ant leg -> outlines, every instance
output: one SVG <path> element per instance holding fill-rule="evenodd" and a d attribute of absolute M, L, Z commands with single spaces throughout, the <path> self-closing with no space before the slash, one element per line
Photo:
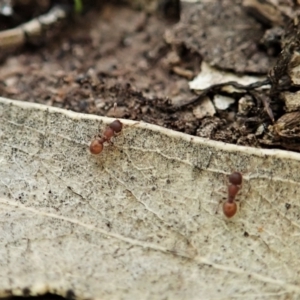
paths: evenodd
<path fill-rule="evenodd" d="M 113 146 L 114 144 L 115 143 L 111 140 L 107 140 L 109 141 L 105 141 L 107 142 L 109 146 Z"/>
<path fill-rule="evenodd" d="M 134 124 L 128 125 L 125 127 L 128 128 L 133 127 L 138 125 L 139 123 L 140 125 L 140 121 L 135 122 Z M 119 132 L 115 132 L 115 135 L 114 136 L 116 137 L 121 135 L 125 132 L 123 130 Z"/>

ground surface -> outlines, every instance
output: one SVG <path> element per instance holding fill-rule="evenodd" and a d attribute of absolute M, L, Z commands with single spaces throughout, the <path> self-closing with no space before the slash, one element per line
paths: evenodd
<path fill-rule="evenodd" d="M 188 83 L 200 70 L 200 65 L 202 60 L 220 68 L 241 74 L 256 74 L 265 75 L 275 61 L 259 44 L 265 29 L 252 17 L 246 13 L 238 0 L 233 8 L 231 1 L 210 1 L 196 6 L 183 5 L 180 23 L 169 22 L 155 16 L 148 16 L 143 12 L 138 12 L 125 7 L 107 5 L 100 10 L 94 10 L 72 23 L 54 40 L 41 47 L 24 49 L 19 53 L 12 54 L 2 62 L 0 76 L 0 93 L 3 97 L 51 105 L 80 112 L 137 120 L 141 120 L 190 134 L 242 145 L 262 146 L 256 134 L 258 127 L 262 125 L 267 126 L 272 122 L 261 105 L 257 104 L 247 115 L 241 118 L 238 114 L 238 101 L 243 95 L 234 95 L 235 102 L 225 111 L 216 110 L 215 116 L 200 117 L 195 114 L 195 108 L 200 103 L 185 105 L 196 96 L 190 89 Z M 117 102 L 117 110 L 112 108 Z"/>

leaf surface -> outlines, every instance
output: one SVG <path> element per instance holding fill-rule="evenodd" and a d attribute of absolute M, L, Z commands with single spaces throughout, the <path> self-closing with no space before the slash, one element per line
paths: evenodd
<path fill-rule="evenodd" d="M 106 145 L 100 156 L 91 155 L 88 148 L 91 139 L 105 128 L 113 119 L 80 114 L 55 108 L 0 98 L 0 296 L 17 295 L 34 295 L 49 292 L 81 299 L 225 299 L 242 296 L 246 299 L 269 297 L 280 299 L 295 299 L 300 296 L 299 275 L 300 269 L 299 234 L 300 230 L 299 211 L 300 188 L 299 155 L 283 151 L 254 149 L 221 143 L 190 136 L 145 123 L 122 120 L 124 127 L 122 133 L 114 138 L 112 145 Z M 240 208 L 234 219 L 225 219 L 220 202 L 226 195 L 227 175 L 236 170 L 244 174 L 243 184 L 239 197 Z"/>

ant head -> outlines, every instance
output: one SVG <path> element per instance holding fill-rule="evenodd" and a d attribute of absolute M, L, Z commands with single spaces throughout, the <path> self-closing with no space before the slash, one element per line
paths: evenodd
<path fill-rule="evenodd" d="M 240 172 L 236 172 L 237 171 L 233 172 L 233 173 L 229 175 L 229 182 L 234 185 L 241 185 L 242 183 L 242 174 Z"/>
<path fill-rule="evenodd" d="M 90 145 L 90 152 L 93 154 L 100 154 L 102 152 L 103 148 L 103 143 L 102 139 L 93 139 Z"/>
<path fill-rule="evenodd" d="M 121 132 L 123 125 L 120 121 L 116 119 L 117 120 L 115 120 L 108 126 L 116 133 L 117 133 Z"/>
<path fill-rule="evenodd" d="M 236 213 L 237 211 L 237 206 L 236 202 L 224 202 L 223 207 L 223 212 L 226 217 L 229 218 L 233 217 Z"/>

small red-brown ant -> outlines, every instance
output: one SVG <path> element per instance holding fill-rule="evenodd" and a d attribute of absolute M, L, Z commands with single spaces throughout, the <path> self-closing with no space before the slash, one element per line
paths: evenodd
<path fill-rule="evenodd" d="M 110 139 L 117 133 L 121 132 L 123 125 L 120 121 L 116 119 L 111 123 L 108 126 L 104 131 L 102 137 L 98 137 L 93 139 L 90 145 L 90 152 L 93 154 L 100 154 L 102 151 L 104 142 L 110 142 Z"/>
<path fill-rule="evenodd" d="M 223 212 L 226 217 L 229 218 L 233 217 L 236 214 L 237 210 L 237 205 L 235 201 L 235 198 L 237 194 L 241 187 L 242 181 L 242 174 L 236 171 L 229 175 L 228 181 L 229 179 L 228 192 L 228 198 L 226 202 L 224 202 L 223 207 Z"/>

